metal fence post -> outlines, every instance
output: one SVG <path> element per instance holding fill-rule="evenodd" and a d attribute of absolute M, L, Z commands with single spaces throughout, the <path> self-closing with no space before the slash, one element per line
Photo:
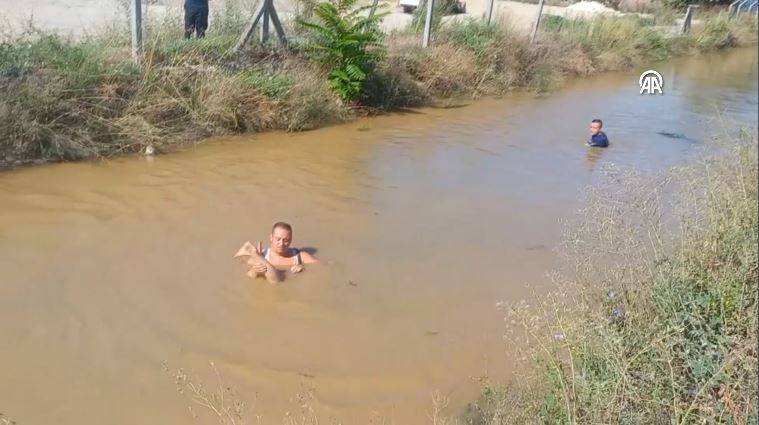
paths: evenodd
<path fill-rule="evenodd" d="M 492 19 L 493 10 L 494 6 L 494 0 L 489 0 L 489 3 L 487 17 L 487 25 L 491 25 Z"/>
<path fill-rule="evenodd" d="M 752 8 L 753 8 L 756 3 L 757 2 L 750 2 L 749 0 L 745 0 L 747 1 L 741 3 L 738 8 L 738 11 L 739 13 L 745 3 L 746 7 L 746 12 L 749 12 L 749 14 Z"/>
<path fill-rule="evenodd" d="M 425 24 L 423 36 L 423 47 L 428 48 L 431 34 L 432 15 L 433 17 L 434 0 L 427 0 L 427 7 Z"/>
<path fill-rule="evenodd" d="M 542 12 L 544 4 L 544 0 L 540 0 L 539 2 L 537 15 L 532 32 L 531 36 L 530 43 L 533 43 L 536 37 L 540 22 L 542 14 Z"/>
<path fill-rule="evenodd" d="M 733 17 L 737 17 L 739 14 L 744 4 L 747 4 L 749 0 L 741 0 L 739 1 L 738 1 L 732 15 Z"/>
<path fill-rule="evenodd" d="M 230 53 L 237 53 L 247 42 L 253 34 L 258 23 L 261 22 L 262 24 L 260 36 L 263 43 L 269 38 L 269 22 L 270 20 L 276 31 L 280 41 L 283 46 L 287 46 L 287 40 L 282 26 L 272 0 L 261 0 L 260 6 L 249 22 L 243 30 L 235 46 L 231 49 Z"/>
<path fill-rule="evenodd" d="M 378 0 L 373 0 L 373 2 L 368 16 L 371 18 L 372 17 L 373 17 L 376 12 L 376 10 L 378 6 Z"/>
<path fill-rule="evenodd" d="M 735 6 L 736 6 L 742 1 L 740 0 L 736 0 L 733 2 L 729 4 L 731 5 L 727 7 L 727 14 L 728 18 L 732 18 L 734 13 L 735 13 Z"/>
<path fill-rule="evenodd" d="M 131 29 L 132 40 L 131 47 L 133 60 L 140 63 L 142 52 L 142 15 L 141 0 L 132 0 Z"/>
<path fill-rule="evenodd" d="M 268 40 L 270 31 L 269 30 L 270 15 L 271 3 L 270 5 L 271 0 L 263 0 L 265 6 L 263 10 L 263 14 L 261 23 L 260 34 L 260 42 L 265 44 Z"/>

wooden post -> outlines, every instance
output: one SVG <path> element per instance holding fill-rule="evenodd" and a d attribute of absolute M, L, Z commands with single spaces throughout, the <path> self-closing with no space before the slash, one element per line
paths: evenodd
<path fill-rule="evenodd" d="M 428 48 L 431 34 L 431 27 L 433 14 L 434 2 L 436 0 L 427 0 L 427 7 L 425 24 L 423 36 L 423 47 Z"/>
<path fill-rule="evenodd" d="M 533 29 L 531 36 L 530 43 L 533 43 L 536 37 L 540 22 L 542 14 L 542 12 L 544 4 L 544 0 L 540 0 L 539 2 L 537 15 L 535 21 Z"/>
<path fill-rule="evenodd" d="M 682 35 L 690 31 L 691 25 L 694 8 L 698 6 L 692 5 L 688 5 L 683 22 L 683 23 L 681 31 Z"/>
<path fill-rule="evenodd" d="M 493 10 L 494 6 L 494 0 L 489 0 L 489 3 L 487 17 L 487 25 L 491 25 L 492 19 Z"/>
<path fill-rule="evenodd" d="M 136 62 L 140 62 L 142 53 L 142 19 L 141 0 L 133 0 L 132 3 L 131 26 L 132 44 L 131 42 L 133 60 Z"/>

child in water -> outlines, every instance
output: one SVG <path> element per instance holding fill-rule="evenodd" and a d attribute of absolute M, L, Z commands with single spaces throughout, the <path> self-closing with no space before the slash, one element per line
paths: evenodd
<path fill-rule="evenodd" d="M 598 119 L 594 119 L 591 121 L 590 128 L 591 136 L 587 143 L 590 147 L 608 147 L 609 141 L 605 133 L 601 130 L 603 126 L 602 120 Z"/>

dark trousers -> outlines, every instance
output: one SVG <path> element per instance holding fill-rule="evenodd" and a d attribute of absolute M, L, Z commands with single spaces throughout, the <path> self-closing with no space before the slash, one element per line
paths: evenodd
<path fill-rule="evenodd" d="M 185 38 L 191 38 L 192 34 L 195 32 L 198 38 L 203 38 L 208 27 L 208 13 L 209 11 L 207 6 L 185 5 L 185 17 L 184 22 L 185 34 Z"/>

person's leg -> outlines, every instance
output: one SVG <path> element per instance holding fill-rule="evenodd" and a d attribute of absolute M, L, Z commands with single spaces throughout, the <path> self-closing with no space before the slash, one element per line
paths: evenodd
<path fill-rule="evenodd" d="M 198 12 L 198 18 L 196 27 L 197 31 L 197 38 L 203 38 L 208 27 L 208 14 L 209 10 L 208 7 L 202 7 Z"/>
<path fill-rule="evenodd" d="M 185 5 L 184 9 L 185 13 L 184 18 L 184 34 L 186 39 L 190 38 L 195 30 L 194 19 L 194 10 L 195 8 Z"/>

